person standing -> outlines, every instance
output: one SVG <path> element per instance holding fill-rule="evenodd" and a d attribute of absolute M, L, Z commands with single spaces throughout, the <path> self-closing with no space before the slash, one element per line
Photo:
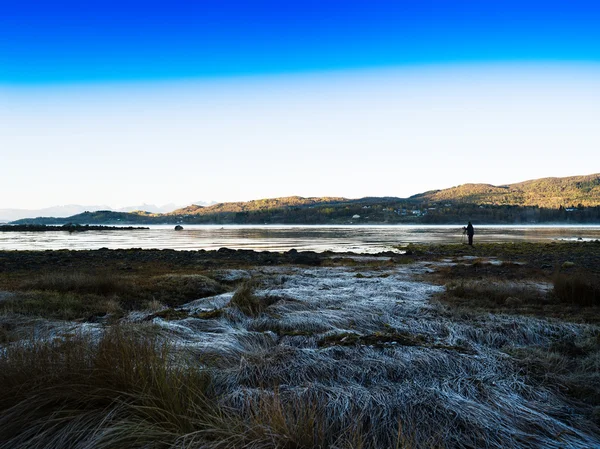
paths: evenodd
<path fill-rule="evenodd" d="M 474 228 L 471 222 L 469 221 L 467 226 L 465 229 L 466 233 L 468 237 L 468 244 L 472 246 L 473 244 Z"/>

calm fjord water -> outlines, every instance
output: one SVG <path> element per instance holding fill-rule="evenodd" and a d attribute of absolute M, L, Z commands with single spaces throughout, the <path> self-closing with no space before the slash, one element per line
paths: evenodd
<path fill-rule="evenodd" d="M 442 226 L 405 226 L 401 225 L 379 226 L 364 225 L 332 226 L 271 226 L 235 225 L 222 226 L 216 225 L 184 225 L 184 231 L 175 231 L 173 225 L 152 225 L 149 230 L 97 231 L 75 232 L 62 231 L 42 232 L 0 232 L 0 250 L 50 250 L 62 249 L 79 250 L 104 248 L 116 249 L 139 248 L 147 249 L 210 250 L 221 248 L 285 251 L 291 249 L 321 251 L 349 251 L 369 253 L 391 250 L 394 246 L 412 243 L 460 243 L 464 241 L 461 226 L 454 225 Z M 475 242 L 543 241 L 564 240 L 591 240 L 600 239 L 600 226 L 489 226 L 476 226 Z"/>

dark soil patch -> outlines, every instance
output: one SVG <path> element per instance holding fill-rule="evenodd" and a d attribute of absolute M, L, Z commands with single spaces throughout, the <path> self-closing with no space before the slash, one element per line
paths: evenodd
<path fill-rule="evenodd" d="M 383 333 L 377 332 L 373 334 L 361 335 L 356 333 L 346 332 L 346 333 L 331 335 L 324 337 L 318 342 L 319 347 L 342 346 L 370 346 L 380 348 L 394 346 L 416 346 L 425 348 L 450 350 L 462 353 L 473 353 L 468 348 L 457 346 L 434 344 L 427 336 L 423 335 L 400 332 L 395 332 Z"/>

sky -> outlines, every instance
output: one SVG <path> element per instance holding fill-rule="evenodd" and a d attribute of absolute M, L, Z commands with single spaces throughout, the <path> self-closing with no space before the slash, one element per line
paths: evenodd
<path fill-rule="evenodd" d="M 35 1 L 3 2 L 0 29 L 0 208 L 38 208 L 67 204 L 101 204 L 118 207 L 140 204 L 189 204 L 195 201 L 241 201 L 278 196 L 405 196 L 480 181 L 497 185 L 550 176 L 573 176 L 600 172 L 600 3 L 595 1 L 371 0 L 203 1 Z"/>

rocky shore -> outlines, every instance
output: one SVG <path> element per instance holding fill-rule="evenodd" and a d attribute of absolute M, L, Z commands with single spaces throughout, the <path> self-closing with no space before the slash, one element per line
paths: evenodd
<path fill-rule="evenodd" d="M 150 228 L 146 227 L 134 227 L 130 226 L 124 227 L 115 226 L 93 225 L 66 224 L 61 226 L 49 225 L 23 224 L 17 225 L 0 225 L 0 232 L 37 232 L 60 231 L 76 232 L 95 231 L 109 231 L 116 230 L 120 231 L 127 230 L 146 230 Z"/>
<path fill-rule="evenodd" d="M 290 250 L 286 252 L 277 252 L 222 248 L 215 250 L 182 251 L 167 249 L 143 249 L 137 248 L 112 250 L 105 248 L 97 250 L 11 251 L 0 251 L 0 272 L 42 269 L 77 267 L 91 269 L 96 267 L 105 269 L 112 268 L 130 269 L 157 266 L 163 266 L 171 269 L 197 267 L 211 268 L 245 266 L 294 265 L 317 266 L 329 263 L 333 260 L 342 261 L 368 257 L 383 258 L 392 263 L 402 264 L 419 261 L 431 261 L 461 258 L 494 258 L 523 265 L 530 269 L 550 273 L 566 264 L 574 270 L 582 270 L 594 273 L 600 272 L 600 240 L 590 242 L 523 243 L 502 243 L 480 244 L 473 247 L 466 245 L 439 245 L 413 244 L 399 248 L 401 253 L 389 251 L 367 256 L 351 252 L 339 253 L 329 251 L 321 252 Z M 493 264 L 486 267 L 492 270 L 499 270 L 498 266 Z M 105 229 L 125 229 L 121 228 L 101 227 Z M 92 230 L 95 226 L 83 227 Z"/>
<path fill-rule="evenodd" d="M 241 266 L 262 266 L 292 264 L 296 265 L 317 266 L 334 257 L 350 257 L 359 255 L 351 253 L 316 252 L 291 250 L 283 253 L 265 251 L 259 252 L 251 250 L 234 250 L 225 248 L 214 251 L 199 250 L 193 251 L 125 249 L 110 250 L 106 249 L 75 251 L 67 250 L 45 251 L 0 251 L 0 272 L 29 271 L 74 267 L 83 268 L 90 270 L 95 268 L 108 269 L 112 268 L 128 270 L 141 270 L 153 267 L 163 267 L 171 269 L 232 267 Z M 392 252 L 385 252 L 375 256 L 386 257 L 392 260 L 404 258 L 400 254 Z"/>

